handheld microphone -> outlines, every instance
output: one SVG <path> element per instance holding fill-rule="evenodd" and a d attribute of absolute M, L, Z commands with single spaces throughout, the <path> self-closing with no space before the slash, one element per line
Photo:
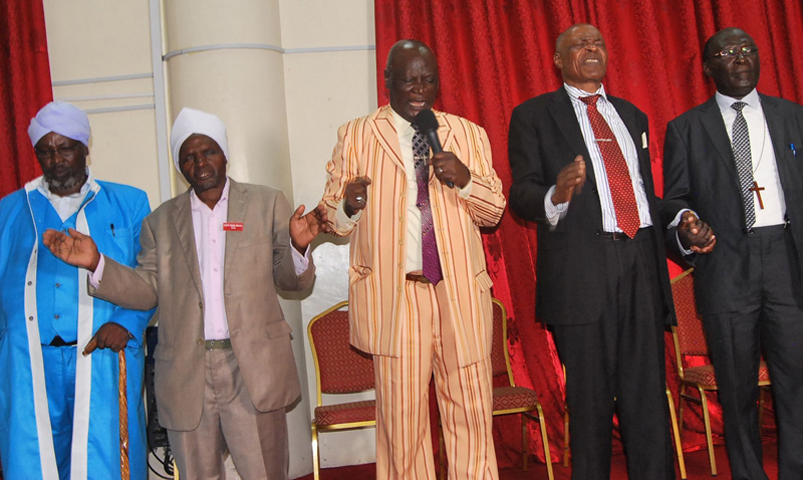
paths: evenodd
<path fill-rule="evenodd" d="M 433 153 L 436 154 L 443 151 L 441 144 L 437 135 L 438 122 L 432 110 L 428 109 L 427 110 L 423 110 L 416 115 L 414 122 L 422 133 L 426 136 Z M 450 181 L 445 181 L 446 185 L 450 188 L 454 188 L 454 183 Z"/>

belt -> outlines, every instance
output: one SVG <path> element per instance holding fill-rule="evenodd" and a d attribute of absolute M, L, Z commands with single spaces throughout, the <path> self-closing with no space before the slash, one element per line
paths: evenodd
<path fill-rule="evenodd" d="M 426 284 L 430 284 L 433 283 L 422 274 L 418 273 L 407 273 L 405 278 L 409 281 L 417 282 Z"/>
<path fill-rule="evenodd" d="M 53 339 L 47 346 L 58 347 L 68 347 L 75 346 L 77 345 L 77 341 L 66 342 L 61 337 L 57 335 Z"/>
<path fill-rule="evenodd" d="M 220 340 L 206 340 L 205 343 L 206 349 L 228 349 L 232 348 L 231 341 L 230 339 L 224 339 Z"/>
<path fill-rule="evenodd" d="M 776 234 L 783 233 L 789 224 L 788 221 L 783 224 L 773 225 L 772 226 L 754 227 L 743 229 L 743 232 L 748 235 L 771 235 Z"/>
<path fill-rule="evenodd" d="M 632 239 L 623 232 L 615 232 L 597 231 L 597 235 L 598 235 L 605 239 L 615 241 L 634 240 L 643 232 L 649 231 L 652 227 L 644 227 L 637 230 L 636 235 Z"/>

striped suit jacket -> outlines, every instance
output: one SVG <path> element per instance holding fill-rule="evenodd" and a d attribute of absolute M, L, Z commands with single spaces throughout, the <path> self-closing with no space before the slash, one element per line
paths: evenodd
<path fill-rule="evenodd" d="M 405 277 L 405 230 L 407 180 L 390 106 L 385 105 L 370 115 L 350 121 L 338 129 L 338 142 L 326 167 L 329 175 L 322 202 L 338 236 L 351 235 L 349 281 L 350 341 L 356 348 L 375 355 L 398 356 L 401 349 L 400 334 L 403 322 L 398 313 L 406 300 L 402 294 Z M 490 294 L 491 281 L 487 271 L 479 227 L 494 227 L 499 221 L 506 205 L 501 182 L 492 167 L 490 142 L 483 128 L 463 118 L 441 112 L 435 112 L 439 124 L 438 135 L 445 151 L 452 151 L 471 171 L 472 185 L 470 197 L 463 199 L 459 197 L 456 189 L 449 189 L 430 173 L 429 192 L 441 264 L 449 297 L 448 305 L 457 339 L 458 359 L 461 366 L 469 365 L 489 356 L 492 325 Z M 368 188 L 368 202 L 356 226 L 338 224 L 335 213 L 344 196 L 346 185 L 357 176 L 368 176 L 373 182 Z"/>

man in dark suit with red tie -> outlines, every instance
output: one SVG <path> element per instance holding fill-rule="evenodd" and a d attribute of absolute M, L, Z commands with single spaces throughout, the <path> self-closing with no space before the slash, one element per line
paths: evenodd
<path fill-rule="evenodd" d="M 536 298 L 537 316 L 551 327 L 559 355 L 566 368 L 566 394 L 571 416 L 572 479 L 610 478 L 612 418 L 615 411 L 619 416 L 630 479 L 675 479 L 665 390 L 664 325 L 674 318 L 662 234 L 659 230 L 658 200 L 654 193 L 648 146 L 648 123 L 646 115 L 629 102 L 607 95 L 602 84 L 606 71 L 608 54 L 602 34 L 592 25 L 578 23 L 558 36 L 554 61 L 562 74 L 564 85 L 556 91 L 526 101 L 515 109 L 510 122 L 509 155 L 513 178 L 508 202 L 519 217 L 538 224 L 538 241 Z"/>
<path fill-rule="evenodd" d="M 760 351 L 764 351 L 769 369 L 779 427 L 779 480 L 803 478 L 803 317 L 803 154 L 797 152 L 803 142 L 803 106 L 756 92 L 760 71 L 759 50 L 752 38 L 742 30 L 728 27 L 712 36 L 704 46 L 704 73 L 713 79 L 717 89 L 715 96 L 668 123 L 664 155 L 665 185 L 663 223 L 669 227 L 667 242 L 695 267 L 695 290 L 698 309 L 701 313 L 716 376 L 733 479 L 768 479 L 762 468 L 762 449 L 757 410 Z M 703 220 L 711 227 L 696 228 Z"/>

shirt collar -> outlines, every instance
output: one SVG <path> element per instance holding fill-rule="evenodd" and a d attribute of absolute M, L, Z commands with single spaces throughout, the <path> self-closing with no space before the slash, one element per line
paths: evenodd
<path fill-rule="evenodd" d="M 411 123 L 405 119 L 399 114 L 391 107 L 391 114 L 395 128 L 399 135 L 402 136 L 412 135 L 414 131 Z"/>
<path fill-rule="evenodd" d="M 79 191 L 73 194 L 65 196 L 59 196 L 51 192 L 44 176 L 41 176 L 34 181 L 37 190 L 48 199 L 51 203 L 60 199 L 81 199 L 82 201 L 86 197 L 90 190 L 96 190 L 100 188 L 96 183 L 89 167 L 85 167 L 87 178 Z"/>
<path fill-rule="evenodd" d="M 604 85 L 600 84 L 599 88 L 596 92 L 592 93 L 587 92 L 576 87 L 570 85 L 564 82 L 564 88 L 572 100 L 579 101 L 580 98 L 583 97 L 595 95 L 601 95 L 601 97 L 607 101 L 607 97 L 605 92 Z"/>
<path fill-rule="evenodd" d="M 761 105 L 760 98 L 755 88 L 751 92 L 740 100 L 732 97 L 727 96 L 717 91 L 715 95 L 716 101 L 721 111 L 724 112 L 731 110 L 731 105 L 736 102 L 739 101 L 746 103 L 748 107 L 755 109 L 760 109 Z"/>
<path fill-rule="evenodd" d="M 190 189 L 190 195 L 191 209 L 195 211 L 201 211 L 203 207 L 208 210 L 212 210 L 202 201 L 198 197 L 194 190 L 195 189 Z M 227 202 L 229 194 L 231 183 L 229 180 L 228 175 L 226 178 L 226 182 L 222 191 L 221 196 L 218 202 L 215 206 L 215 208 L 223 202 Z"/>

